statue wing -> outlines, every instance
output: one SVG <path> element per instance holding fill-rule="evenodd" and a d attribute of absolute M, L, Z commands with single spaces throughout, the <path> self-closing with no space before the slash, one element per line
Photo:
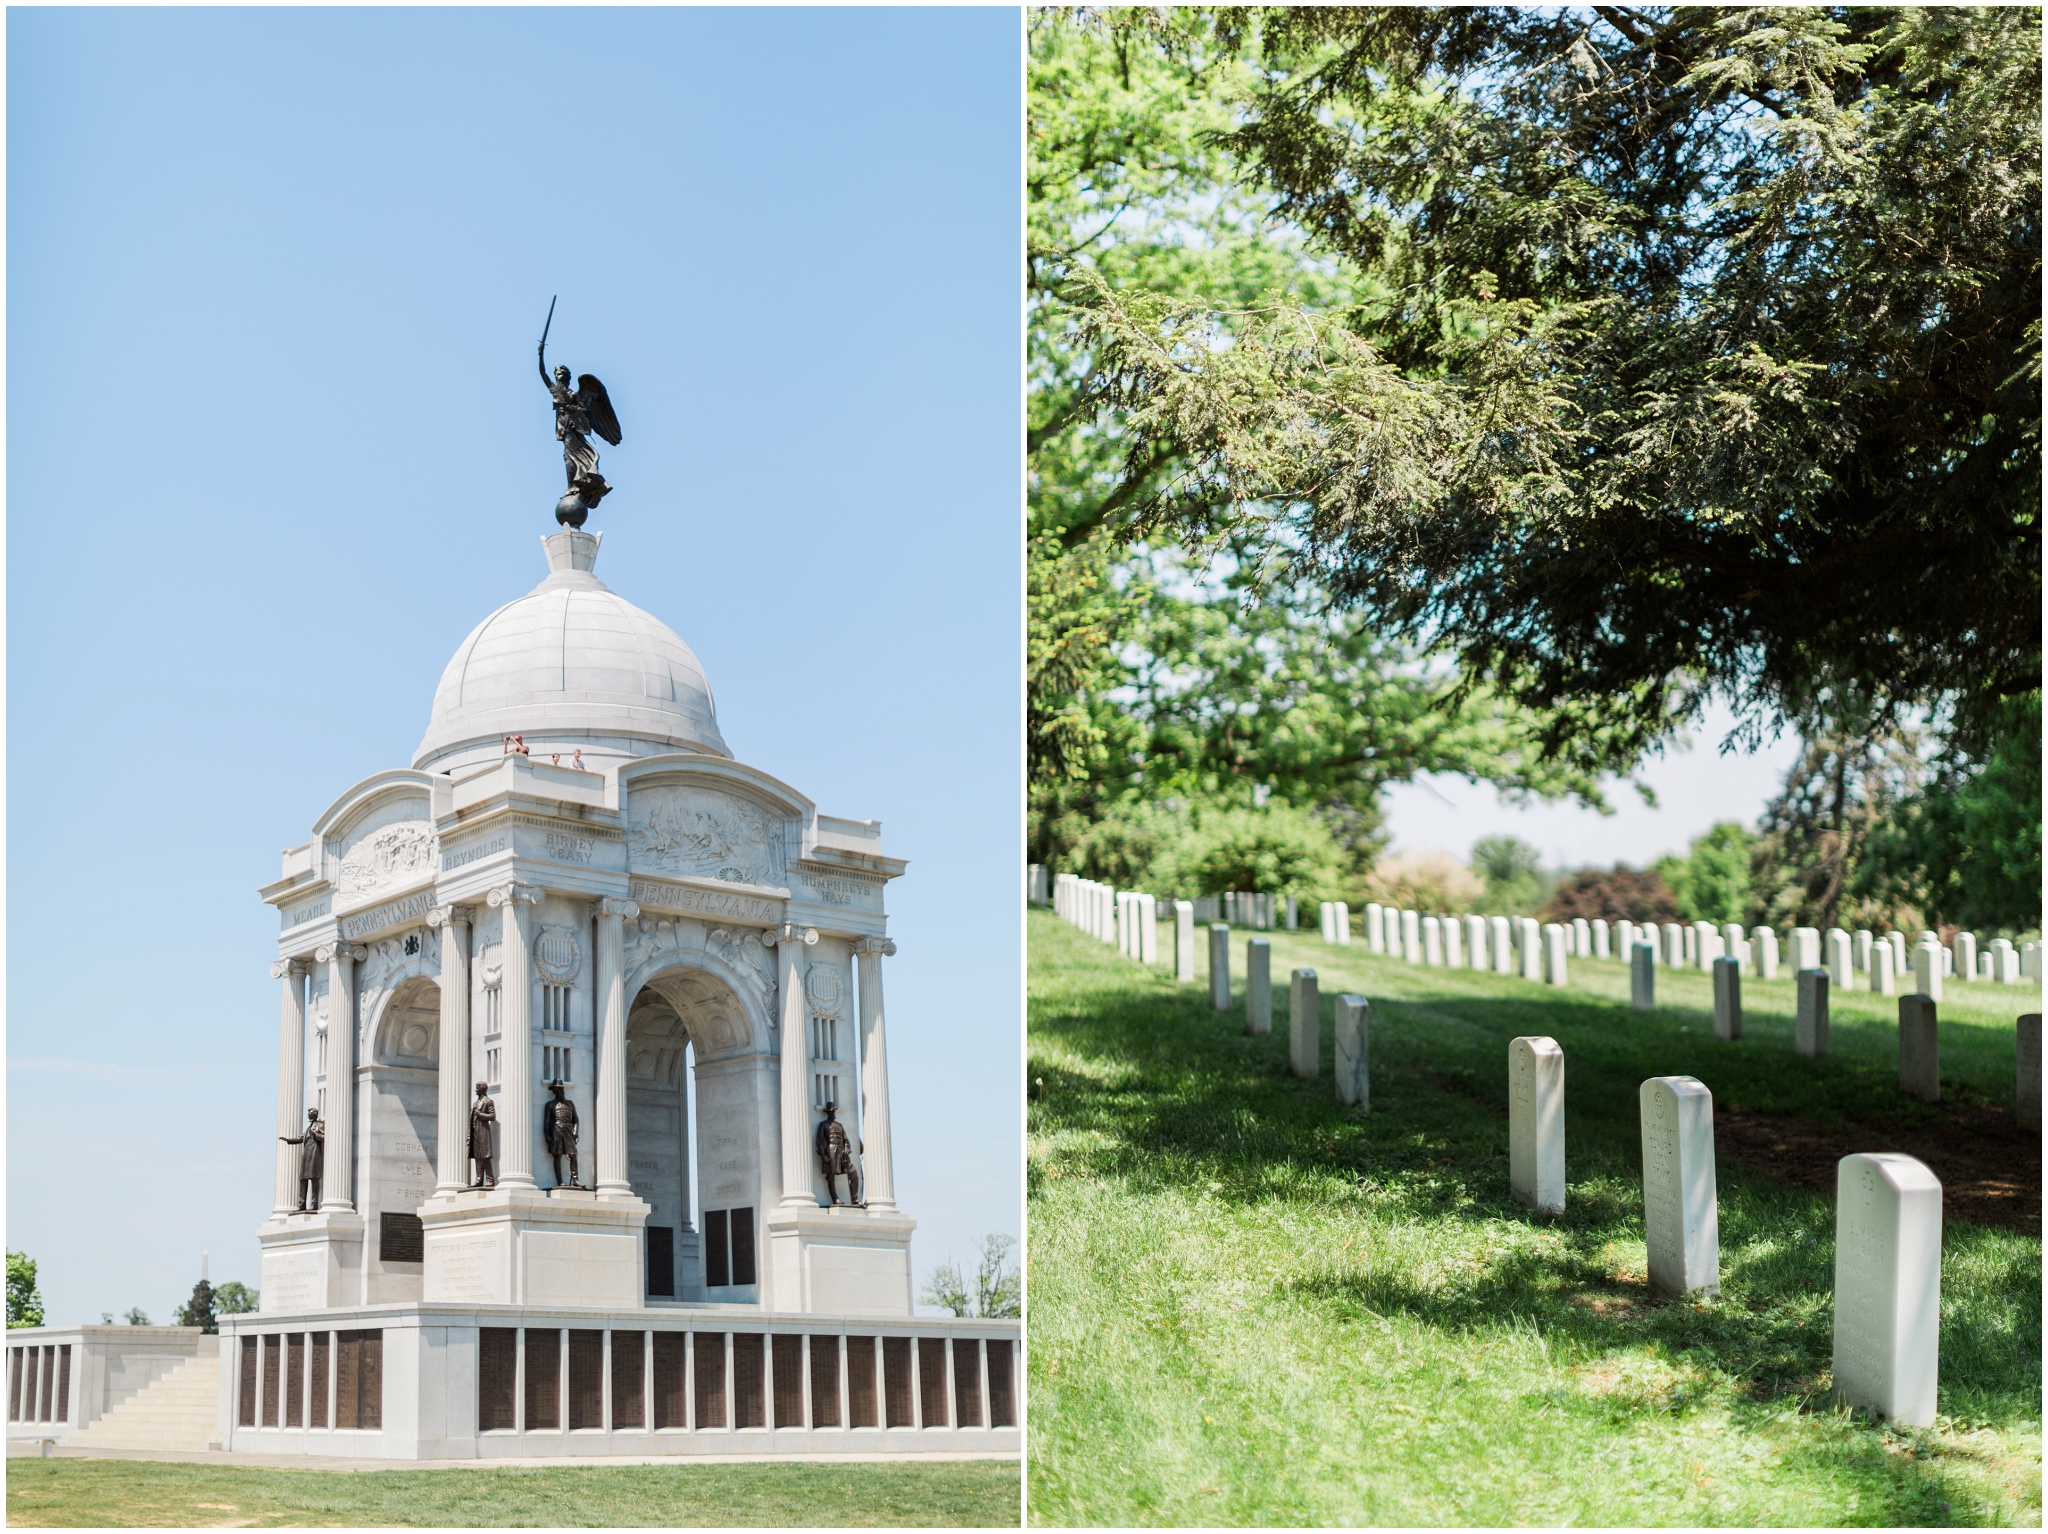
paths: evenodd
<path fill-rule="evenodd" d="M 578 378 L 577 399 L 596 434 L 610 445 L 618 446 L 622 439 L 622 433 L 613 408 L 602 383 L 593 375 L 586 373 Z"/>

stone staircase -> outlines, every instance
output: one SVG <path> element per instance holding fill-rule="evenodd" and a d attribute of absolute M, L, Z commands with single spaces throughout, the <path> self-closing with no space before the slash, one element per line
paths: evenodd
<path fill-rule="evenodd" d="M 62 1442 L 66 1449 L 147 1449 L 204 1451 L 219 1439 L 218 1420 L 221 1364 L 217 1352 L 187 1359 Z"/>

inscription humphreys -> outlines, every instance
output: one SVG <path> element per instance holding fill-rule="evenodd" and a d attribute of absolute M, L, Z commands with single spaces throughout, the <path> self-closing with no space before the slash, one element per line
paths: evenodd
<path fill-rule="evenodd" d="M 421 920 L 435 903 L 432 890 L 422 890 L 403 899 L 343 918 L 341 925 L 343 937 L 351 941 L 377 931 Z"/>
<path fill-rule="evenodd" d="M 630 885 L 629 898 L 641 907 L 668 911 L 695 913 L 772 923 L 781 917 L 777 903 L 739 894 L 697 889 L 685 886 L 635 880 Z"/>
<path fill-rule="evenodd" d="M 831 905 L 851 908 L 880 909 L 880 884 L 838 875 L 825 875 L 806 868 L 799 870 L 803 882 L 817 899 Z"/>

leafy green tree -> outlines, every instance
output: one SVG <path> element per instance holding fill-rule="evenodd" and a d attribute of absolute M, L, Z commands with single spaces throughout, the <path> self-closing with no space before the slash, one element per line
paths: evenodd
<path fill-rule="evenodd" d="M 1084 15 L 1036 11 L 1031 20 L 1027 306 L 1030 367 L 1027 722 L 1031 759 L 1030 855 L 1060 868 L 1131 868 L 1132 847 L 1095 834 L 1129 803 L 1250 806 L 1268 796 L 1319 814 L 1337 839 L 1353 880 L 1363 876 L 1382 844 L 1378 790 L 1421 772 L 1452 771 L 1520 793 L 1601 799 L 1596 775 L 1542 759 L 1529 713 L 1333 607 L 1316 569 L 1268 546 L 1239 552 L 1220 545 L 1191 560 L 1133 539 L 1135 507 L 1180 473 L 1186 458 L 1174 444 L 1134 453 L 1115 404 L 1100 389 L 1088 294 L 1100 287 L 1164 292 L 1227 314 L 1279 297 L 1324 308 L 1352 303 L 1358 278 L 1310 251 L 1305 236 L 1271 219 L 1271 194 L 1239 182 L 1219 141 L 1258 79 L 1246 35 L 1207 13 L 1135 10 Z"/>
<path fill-rule="evenodd" d="M 1474 905 L 1475 912 L 1490 915 L 1526 915 L 1538 909 L 1548 892 L 1549 884 L 1541 872 L 1541 853 L 1532 845 L 1509 834 L 1493 834 L 1475 840 L 1470 860 L 1472 868 L 1485 882 L 1485 892 Z"/>
<path fill-rule="evenodd" d="M 238 1281 L 231 1281 L 217 1287 L 213 1292 L 213 1308 L 216 1315 L 224 1315 L 254 1313 L 257 1309 L 260 1296 L 258 1290 L 249 1288 Z"/>
<path fill-rule="evenodd" d="M 1236 890 L 1310 898 L 1334 898 L 1342 890 L 1341 863 L 1337 846 L 1328 828 L 1309 812 L 1276 801 L 1256 808 L 1209 809 L 1200 815 L 1187 839 L 1178 845 L 1166 870 L 1173 890 L 1184 897 Z"/>
<path fill-rule="evenodd" d="M 7 1326 L 11 1328 L 43 1326 L 44 1322 L 44 1309 L 37 1283 L 37 1264 L 23 1252 L 8 1250 L 6 1254 L 7 1302 Z"/>
<path fill-rule="evenodd" d="M 145 1327 L 151 1325 L 148 1315 L 139 1307 L 132 1307 L 124 1316 L 125 1323 L 131 1326 Z"/>
<path fill-rule="evenodd" d="M 1323 292 L 1278 288 L 1235 300 L 1133 270 L 1073 269 L 1059 292 L 1071 317 L 1062 343 L 1093 366 L 1073 392 L 1114 413 L 1121 472 L 1100 494 L 1139 533 L 1306 557 L 1335 601 L 1357 606 L 1384 636 L 1454 647 L 1468 676 L 1494 683 L 1542 718 L 1545 750 L 1578 763 L 1627 761 L 1722 692 L 1755 730 L 1791 717 L 1820 678 L 1850 678 L 1885 721 L 1914 708 L 1945 709 L 1974 751 L 2004 699 L 2040 689 L 2040 10 L 2035 8 L 1291 7 L 1217 14 L 1204 57 L 1257 58 L 1235 123 L 1205 141 L 1235 158 L 1223 181 L 1243 200 L 1265 192 L 1276 226 L 1309 231 L 1332 267 Z"/>
<path fill-rule="evenodd" d="M 943 1307 L 959 1318 L 1016 1318 L 1022 1315 L 1021 1274 L 1008 1266 L 1008 1254 L 1017 1243 L 1007 1235 L 991 1234 L 983 1238 L 979 1263 L 972 1282 L 950 1258 L 932 1271 L 920 1296 L 920 1302 Z"/>
<path fill-rule="evenodd" d="M 1708 921 L 1718 925 L 1746 922 L 1752 911 L 1751 861 L 1755 836 L 1737 822 L 1720 822 L 1692 841 L 1686 858 L 1669 857 L 1659 860 L 1656 870 L 1670 890 L 1681 921 Z"/>
<path fill-rule="evenodd" d="M 177 1311 L 175 1324 L 182 1326 L 198 1326 L 207 1334 L 215 1334 L 218 1330 L 214 1307 L 215 1290 L 204 1277 L 195 1284 L 191 1299 Z"/>

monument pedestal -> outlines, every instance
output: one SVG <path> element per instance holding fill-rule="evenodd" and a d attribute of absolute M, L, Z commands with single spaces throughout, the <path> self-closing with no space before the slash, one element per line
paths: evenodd
<path fill-rule="evenodd" d="M 425 1304 L 459 1303 L 619 1309 L 645 1304 L 645 1224 L 651 1206 L 635 1197 L 603 1197 L 586 1190 L 508 1188 L 471 1189 L 430 1200 L 418 1208 L 424 1231 L 423 1296 Z"/>
<path fill-rule="evenodd" d="M 765 1225 L 773 1309 L 785 1312 L 818 1312 L 854 1316 L 908 1316 L 914 1313 L 909 1245 L 917 1222 L 899 1213 L 839 1205 L 770 1210 Z"/>
<path fill-rule="evenodd" d="M 323 1211 L 274 1217 L 259 1228 L 260 1262 L 260 1314 L 294 1314 L 359 1303 L 365 1226 L 362 1215 L 352 1210 Z"/>

